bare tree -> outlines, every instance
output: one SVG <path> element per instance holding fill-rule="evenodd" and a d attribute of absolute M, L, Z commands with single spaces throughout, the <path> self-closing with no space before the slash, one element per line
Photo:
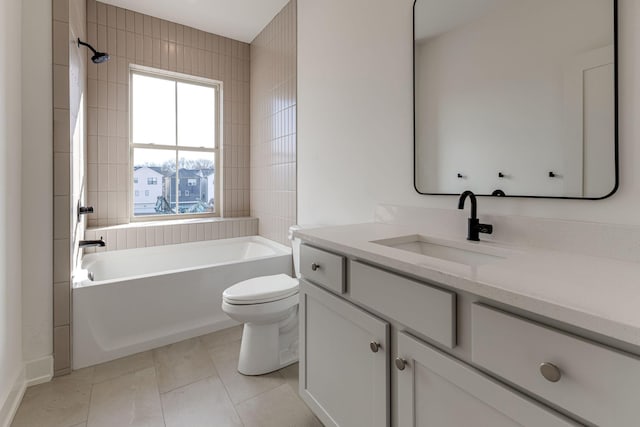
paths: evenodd
<path fill-rule="evenodd" d="M 188 159 L 183 157 L 179 159 L 179 165 L 181 169 L 201 170 L 206 169 L 214 169 L 214 163 L 212 160 L 203 158 L 195 159 Z"/>

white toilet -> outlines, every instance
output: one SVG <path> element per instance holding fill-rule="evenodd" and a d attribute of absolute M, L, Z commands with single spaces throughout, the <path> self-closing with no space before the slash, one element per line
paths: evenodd
<path fill-rule="evenodd" d="M 258 277 L 240 282 L 226 289 L 223 293 L 222 309 L 229 317 L 244 324 L 238 367 L 239 372 L 246 375 L 262 375 L 282 368 L 298 361 L 298 279 L 285 274 Z M 299 240 L 292 237 L 293 230 L 300 227 L 294 226 L 289 229 L 289 237 L 292 243 L 294 267 L 296 276 L 299 277 Z"/>

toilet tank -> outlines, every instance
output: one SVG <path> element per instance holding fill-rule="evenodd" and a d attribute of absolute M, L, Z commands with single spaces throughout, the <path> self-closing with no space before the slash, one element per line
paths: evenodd
<path fill-rule="evenodd" d="M 293 236 L 294 231 L 304 228 L 298 225 L 294 225 L 289 228 L 288 236 L 291 242 L 293 259 L 294 271 L 296 278 L 300 278 L 300 248 L 301 240 Z"/>
<path fill-rule="evenodd" d="M 293 232 L 297 230 L 319 228 L 328 226 L 324 224 L 319 224 L 315 225 L 292 225 L 289 229 L 288 237 L 291 242 L 293 259 L 295 278 L 301 278 L 300 269 L 300 251 L 301 239 L 293 237 Z"/>

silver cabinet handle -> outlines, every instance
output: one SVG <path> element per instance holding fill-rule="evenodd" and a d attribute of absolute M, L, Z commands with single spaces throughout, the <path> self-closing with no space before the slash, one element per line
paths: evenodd
<path fill-rule="evenodd" d="M 539 368 L 542 375 L 545 379 L 549 381 L 554 383 L 560 380 L 562 375 L 561 371 L 558 367 L 553 364 L 548 362 L 545 362 L 540 364 Z"/>
<path fill-rule="evenodd" d="M 406 360 L 405 360 L 400 357 L 399 357 L 395 359 L 395 365 L 398 370 L 403 371 L 405 368 L 407 364 Z"/>
<path fill-rule="evenodd" d="M 370 348 L 373 353 L 377 353 L 379 350 L 381 346 L 378 342 L 372 341 L 370 344 Z"/>
<path fill-rule="evenodd" d="M 320 265 L 315 263 L 312 263 L 311 267 L 312 271 L 318 271 L 316 270 L 320 269 Z"/>

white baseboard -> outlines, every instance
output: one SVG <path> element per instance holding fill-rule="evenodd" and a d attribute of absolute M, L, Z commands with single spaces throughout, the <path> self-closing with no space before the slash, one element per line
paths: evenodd
<path fill-rule="evenodd" d="M 0 404 L 0 427 L 9 427 L 23 398 L 26 388 L 30 386 L 47 382 L 51 380 L 53 376 L 53 358 L 52 355 L 24 363 L 20 371 L 14 380 L 14 384 L 9 394 L 4 402 Z"/>
<path fill-rule="evenodd" d="M 10 392 L 5 401 L 0 404 L 0 427 L 10 427 L 11 423 L 20 404 L 26 388 L 25 374 L 24 365 L 16 377 L 14 384 Z"/>
<path fill-rule="evenodd" d="M 49 355 L 41 358 L 26 362 L 25 363 L 25 381 L 27 387 L 47 382 L 51 380 L 53 376 L 53 356 Z"/>

